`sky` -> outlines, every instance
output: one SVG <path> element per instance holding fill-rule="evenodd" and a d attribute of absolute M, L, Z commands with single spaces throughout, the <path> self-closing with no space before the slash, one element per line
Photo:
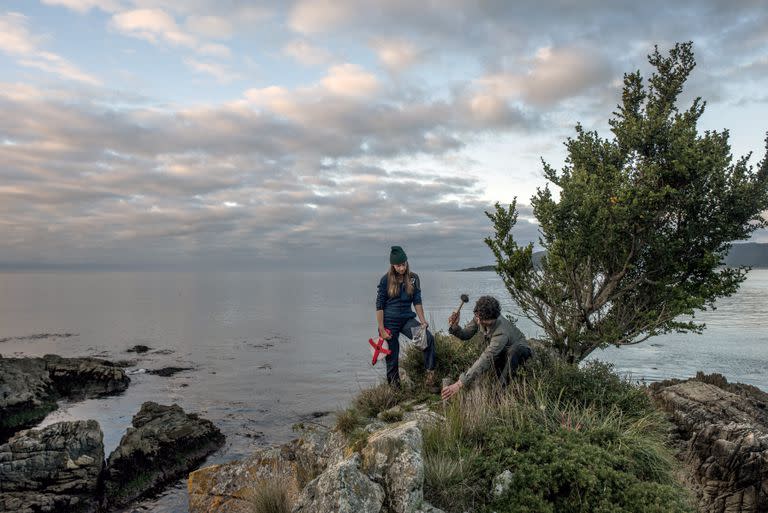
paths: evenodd
<path fill-rule="evenodd" d="M 566 158 L 563 143 L 579 123 L 608 137 L 607 122 L 619 101 L 623 74 L 637 70 L 648 76 L 647 56 L 657 44 L 664 53 L 676 42 L 693 41 L 697 64 L 680 103 L 684 109 L 696 95 L 708 102 L 699 129 L 729 130 L 734 158 L 753 152 L 752 165 L 764 158 L 768 115 L 768 5 L 764 0 L 659 1 L 487 0 L 299 0 L 295 1 L 187 0 L 0 0 L 0 267 L 46 267 L 265 270 L 387 269 L 390 245 L 403 245 L 415 270 L 451 269 L 493 263 L 483 240 L 492 228 L 484 212 L 517 198 L 520 216 L 515 233 L 519 242 L 537 241 L 538 234 L 529 199 L 545 183 L 541 159 L 559 168 Z M 768 234 L 760 230 L 751 240 L 768 243 Z"/>

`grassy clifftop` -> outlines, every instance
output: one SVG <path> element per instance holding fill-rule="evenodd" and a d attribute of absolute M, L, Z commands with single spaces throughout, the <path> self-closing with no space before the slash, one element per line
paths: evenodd
<path fill-rule="evenodd" d="M 680 513 L 693 511 L 687 491 L 676 481 L 676 463 L 666 444 L 667 426 L 662 415 L 654 408 L 645 390 L 616 375 L 610 366 L 596 362 L 581 368 L 554 360 L 533 362 L 506 390 L 498 390 L 489 382 L 461 392 L 458 397 L 445 403 L 421 387 L 423 373 L 420 352 L 409 347 L 402 363 L 415 384 L 398 392 L 385 385 L 362 391 L 350 409 L 339 417 L 339 427 L 351 433 L 362 423 L 360 417 L 374 416 L 399 404 L 407 406 L 416 400 L 430 403 L 432 409 L 445 416 L 446 421 L 424 431 L 425 500 L 449 513 L 469 511 L 508 513 L 571 512 Z M 477 356 L 480 344 L 462 344 L 452 337 L 438 333 L 436 337 L 439 362 L 437 374 L 455 379 Z"/>

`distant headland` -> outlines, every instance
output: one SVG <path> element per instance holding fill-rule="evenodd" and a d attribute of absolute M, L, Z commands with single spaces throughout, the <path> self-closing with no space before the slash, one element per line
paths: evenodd
<path fill-rule="evenodd" d="M 754 268 L 768 268 L 768 243 L 741 243 L 733 245 L 725 260 L 726 265 L 731 267 L 746 266 L 750 266 Z M 456 272 L 465 272 L 494 271 L 495 265 L 485 265 L 487 266 L 473 267 L 456 270 Z M 533 253 L 534 266 L 538 264 L 546 251 L 539 251 Z"/>

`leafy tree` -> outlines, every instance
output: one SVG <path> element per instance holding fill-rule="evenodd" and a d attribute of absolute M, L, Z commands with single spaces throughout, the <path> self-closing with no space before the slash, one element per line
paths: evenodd
<path fill-rule="evenodd" d="M 496 257 L 496 270 L 524 313 L 543 329 L 555 348 L 571 362 L 580 361 L 600 346 L 635 344 L 655 335 L 671 331 L 700 333 L 705 325 L 678 318 L 712 307 L 717 298 L 735 293 L 749 269 L 722 267 L 732 241 L 747 239 L 754 230 L 768 226 L 760 212 L 768 208 L 768 156 L 754 169 L 747 163 L 752 154 L 732 161 L 727 130 L 698 132 L 697 123 L 706 105 L 697 97 L 688 109 L 680 112 L 675 104 L 695 64 L 691 42 L 676 44 L 665 57 L 656 48 L 648 60 L 655 69 L 646 87 L 639 71 L 625 75 L 621 103 L 609 123 L 614 138 L 605 139 L 577 124 L 575 137 L 565 141 L 568 157 L 560 173 L 544 161 L 544 176 L 561 191 L 556 200 L 548 184 L 530 199 L 540 227 L 540 243 L 547 253 L 538 267 L 532 263 L 533 244 L 518 246 L 511 231 L 517 221 L 516 199 L 507 209 L 497 203 L 494 212 L 487 212 L 496 232 L 485 240 Z"/>

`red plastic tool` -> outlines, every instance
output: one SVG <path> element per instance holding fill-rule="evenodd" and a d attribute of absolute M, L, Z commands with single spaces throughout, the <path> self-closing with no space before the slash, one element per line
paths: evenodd
<path fill-rule="evenodd" d="M 375 343 L 372 337 L 369 339 L 369 343 L 372 348 L 373 353 L 372 360 L 372 365 L 375 365 L 377 362 L 380 354 L 389 355 L 393 353 L 388 347 L 387 340 L 379 336 L 377 341 Z M 388 335 L 392 335 L 389 329 L 385 329 Z"/>

